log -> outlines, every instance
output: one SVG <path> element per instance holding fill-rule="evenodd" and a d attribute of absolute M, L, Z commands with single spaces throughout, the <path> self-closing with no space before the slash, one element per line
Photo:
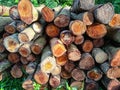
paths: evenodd
<path fill-rule="evenodd" d="M 23 73 L 19 65 L 15 64 L 12 68 L 10 72 L 12 76 L 12 77 L 17 78 L 21 78 L 23 74 Z"/>
<path fill-rule="evenodd" d="M 9 9 L 11 8 L 6 6 L 0 5 L 0 16 L 4 16 L 2 17 L 7 16 L 8 18 L 9 14 Z"/>
<path fill-rule="evenodd" d="M 68 48 L 68 59 L 72 61 L 76 61 L 80 60 L 81 56 L 81 53 L 77 47 L 73 44 L 71 44 Z"/>
<path fill-rule="evenodd" d="M 84 89 L 84 82 L 77 81 L 73 81 L 70 85 L 70 87 L 75 88 L 78 90 L 83 89 Z"/>
<path fill-rule="evenodd" d="M 35 55 L 31 53 L 31 54 L 26 57 L 27 61 L 32 62 L 36 61 L 36 56 Z"/>
<path fill-rule="evenodd" d="M 72 12 L 71 13 L 71 18 L 75 19 L 76 20 L 80 20 L 84 22 L 82 23 L 85 23 L 87 25 L 92 25 L 94 21 L 94 18 L 92 13 L 90 12 L 85 12 L 77 14 L 76 14 Z"/>
<path fill-rule="evenodd" d="M 5 31 L 10 34 L 14 34 L 16 31 L 16 22 L 13 22 L 5 26 Z"/>
<path fill-rule="evenodd" d="M 86 76 L 83 70 L 78 69 L 80 68 L 75 68 L 71 73 L 72 78 L 77 81 L 83 81 L 84 80 Z"/>
<path fill-rule="evenodd" d="M 6 70 L 2 72 L 0 72 L 0 81 L 1 81 L 8 77 L 9 74 L 7 70 Z"/>
<path fill-rule="evenodd" d="M 101 23 L 106 24 L 108 24 L 112 18 L 114 14 L 114 8 L 112 4 L 113 3 L 107 3 L 105 4 L 104 4 L 96 9 L 94 10 L 94 14 L 95 20 L 96 20 Z"/>
<path fill-rule="evenodd" d="M 66 53 L 67 50 L 66 49 L 64 45 L 60 40 L 61 39 L 55 38 L 53 38 L 50 40 L 50 44 L 52 52 L 55 57 L 59 57 Z"/>
<path fill-rule="evenodd" d="M 10 34 L 6 32 L 2 35 L 3 40 L 6 36 L 7 37 L 11 35 Z"/>
<path fill-rule="evenodd" d="M 112 67 L 108 69 L 107 73 L 107 77 L 111 79 L 113 79 L 120 78 L 120 68 L 118 67 Z"/>
<path fill-rule="evenodd" d="M 32 24 L 32 26 L 33 30 L 37 33 L 42 33 L 43 31 L 43 25 L 40 23 L 38 22 L 36 22 Z"/>
<path fill-rule="evenodd" d="M 99 38 L 101 39 L 94 39 L 93 42 L 93 46 L 96 48 L 102 47 L 103 46 L 105 42 L 104 38 Z"/>
<path fill-rule="evenodd" d="M 3 61 L 6 57 L 7 59 L 7 53 L 0 53 L 0 61 Z"/>
<path fill-rule="evenodd" d="M 21 32 L 18 34 L 18 38 L 21 43 L 26 43 L 31 41 L 34 37 L 36 35 L 34 29 L 33 31 L 32 27 L 27 27 L 29 28 L 26 28 Z"/>
<path fill-rule="evenodd" d="M 20 59 L 20 60 L 23 65 L 27 65 L 29 62 L 27 59 L 27 57 L 25 57 L 21 56 Z"/>
<path fill-rule="evenodd" d="M 62 66 L 62 69 L 60 75 L 63 79 L 70 79 L 71 77 L 71 73 L 66 71 Z"/>
<path fill-rule="evenodd" d="M 21 46 L 19 49 L 19 51 L 18 51 L 21 56 L 26 57 L 30 55 L 31 53 L 30 45 L 32 44 L 29 43 L 25 43 L 22 45 Z"/>
<path fill-rule="evenodd" d="M 18 12 L 21 20 L 27 24 L 31 24 L 32 22 L 37 21 L 39 17 L 39 13 L 38 12 L 35 8 L 30 1 L 31 0 L 21 0 L 18 4 Z"/>
<path fill-rule="evenodd" d="M 52 22 L 55 16 L 54 11 L 48 7 L 46 6 L 42 8 L 41 12 L 43 19 L 47 22 Z"/>
<path fill-rule="evenodd" d="M 120 19 L 120 14 L 114 14 L 112 18 L 109 23 L 109 26 L 113 28 L 120 28 L 120 21 L 119 23 Z"/>
<path fill-rule="evenodd" d="M 53 8 L 53 9 L 55 16 L 56 18 L 57 16 L 61 11 L 63 8 L 60 4 L 59 6 Z"/>
<path fill-rule="evenodd" d="M 100 67 L 100 68 L 104 74 L 107 74 L 108 69 L 109 71 L 110 65 L 108 62 L 105 62 L 101 64 Z"/>
<path fill-rule="evenodd" d="M 51 73 L 53 75 L 60 75 L 61 71 L 61 66 L 60 65 L 56 65 L 56 67 L 54 69 Z"/>
<path fill-rule="evenodd" d="M 77 13 L 78 13 L 85 10 L 85 11 L 88 10 L 92 9 L 94 7 L 95 1 L 96 0 L 74 0 L 71 11 Z"/>
<path fill-rule="evenodd" d="M 72 72 L 72 71 L 75 67 L 75 66 L 74 62 L 70 61 L 69 61 L 63 66 L 66 71 L 70 73 Z"/>
<path fill-rule="evenodd" d="M 95 81 L 98 81 L 102 78 L 103 74 L 101 70 L 98 68 L 94 68 L 90 70 L 87 72 L 87 76 L 90 80 L 91 79 Z"/>
<path fill-rule="evenodd" d="M 19 20 L 20 18 L 18 11 L 18 10 L 17 6 L 12 6 L 9 10 L 9 16 L 14 20 Z"/>
<path fill-rule="evenodd" d="M 68 61 L 67 54 L 66 53 L 61 56 L 59 57 L 56 57 L 56 63 L 61 66 L 65 65 Z"/>
<path fill-rule="evenodd" d="M 13 20 L 9 17 L 1 17 L 0 15 L 0 23 L 1 21 L 0 26 L 0 32 L 4 31 L 4 26 L 12 22 Z"/>
<path fill-rule="evenodd" d="M 57 37 L 59 35 L 60 31 L 60 29 L 52 23 L 51 23 L 46 26 L 46 30 L 45 30 L 47 35 L 50 37 Z"/>
<path fill-rule="evenodd" d="M 48 46 L 44 48 L 41 58 L 41 64 L 40 62 L 41 71 L 43 71 L 45 73 L 50 73 L 56 68 L 56 64 L 55 57 L 53 57 L 52 53 L 49 46 Z"/>
<path fill-rule="evenodd" d="M 74 35 L 81 35 L 85 33 L 86 31 L 86 27 L 85 23 L 81 22 L 83 21 L 77 20 L 73 20 L 75 21 L 71 21 L 69 25 L 69 29 L 71 30 Z"/>
<path fill-rule="evenodd" d="M 27 74 L 33 74 L 35 72 L 37 64 L 37 62 L 30 62 L 26 67 L 25 71 L 26 71 Z"/>
<path fill-rule="evenodd" d="M 67 6 L 63 8 L 54 20 L 54 24 L 59 27 L 61 28 L 64 27 L 68 26 L 68 25 L 70 21 L 70 7 Z"/>
<path fill-rule="evenodd" d="M 49 85 L 50 83 L 51 87 L 56 88 L 60 85 L 60 79 L 61 81 L 60 76 L 61 75 L 55 75 L 53 76 L 54 75 L 50 76 Z"/>
<path fill-rule="evenodd" d="M 79 68 L 85 70 L 90 70 L 95 66 L 95 62 L 93 56 L 89 53 L 83 53 L 81 56 L 81 58 L 79 62 Z"/>
<path fill-rule="evenodd" d="M 94 39 L 98 39 L 103 37 L 107 34 L 107 30 L 105 25 L 103 24 L 95 23 L 95 24 L 88 26 L 88 30 L 86 31 L 88 36 Z"/>
<path fill-rule="evenodd" d="M 74 44 L 75 43 L 77 45 L 79 45 L 83 43 L 84 41 L 85 40 L 83 35 L 78 35 L 80 36 L 75 36 Z"/>
<path fill-rule="evenodd" d="M 9 53 L 8 56 L 8 60 L 12 63 L 18 63 L 20 60 L 20 55 L 17 53 Z"/>
<path fill-rule="evenodd" d="M 85 40 L 83 44 L 82 45 L 82 50 L 87 53 L 91 52 L 93 48 L 93 42 L 90 40 Z"/>
<path fill-rule="evenodd" d="M 13 34 L 9 36 L 4 38 L 3 44 L 8 51 L 11 52 L 17 52 L 20 46 L 20 44 L 18 38 L 18 33 L 14 33 L 16 34 Z"/>
<path fill-rule="evenodd" d="M 60 39 L 63 43 L 64 44 L 67 46 L 71 44 L 74 40 L 74 37 L 72 33 L 70 33 L 72 32 L 68 30 L 65 30 L 61 31 L 60 35 Z"/>
<path fill-rule="evenodd" d="M 18 32 L 22 32 L 25 28 L 27 28 L 28 25 L 24 22 L 22 21 L 17 21 L 16 24 L 16 28 Z"/>
<path fill-rule="evenodd" d="M 39 37 L 35 40 L 34 41 L 32 45 L 31 46 L 31 51 L 35 54 L 37 55 L 40 54 L 44 47 L 47 42 L 44 36 L 40 36 L 42 37 Z"/>
<path fill-rule="evenodd" d="M 96 62 L 100 64 L 106 61 L 107 59 L 108 61 L 108 57 L 107 53 L 102 50 L 103 49 L 97 48 L 93 48 L 92 52 L 92 56 L 93 56 Z"/>

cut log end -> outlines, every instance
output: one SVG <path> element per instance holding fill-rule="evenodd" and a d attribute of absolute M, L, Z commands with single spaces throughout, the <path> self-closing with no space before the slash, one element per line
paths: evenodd
<path fill-rule="evenodd" d="M 93 42 L 94 47 L 97 48 L 102 47 L 104 44 L 104 39 L 102 38 L 98 39 L 94 39 Z"/>
<path fill-rule="evenodd" d="M 19 57 L 20 59 L 20 57 L 18 53 L 10 53 L 8 56 L 8 60 L 13 63 L 16 63 L 20 61 Z"/>
<path fill-rule="evenodd" d="M 26 90 L 34 90 L 33 81 L 29 79 L 27 80 L 25 80 L 22 85 L 22 89 L 23 88 Z"/>
<path fill-rule="evenodd" d="M 19 33 L 18 37 L 21 43 L 22 42 L 28 42 L 29 41 L 29 37 L 24 33 Z"/>
<path fill-rule="evenodd" d="M 35 54 L 37 55 L 41 53 L 41 47 L 38 45 L 36 44 L 31 46 L 31 51 Z"/>
<path fill-rule="evenodd" d="M 76 45 L 79 45 L 83 43 L 84 41 L 84 36 L 82 35 L 78 35 L 80 36 L 76 36 L 74 42 Z"/>

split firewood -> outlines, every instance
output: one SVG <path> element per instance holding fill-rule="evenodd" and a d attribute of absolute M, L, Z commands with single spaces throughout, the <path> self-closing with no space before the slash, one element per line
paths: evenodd
<path fill-rule="evenodd" d="M 74 0 L 71 11 L 77 13 L 81 12 L 79 11 L 89 10 L 93 8 L 95 3 L 95 0 Z"/>
<path fill-rule="evenodd" d="M 77 45 L 79 45 L 83 43 L 84 41 L 85 40 L 83 35 L 78 35 L 80 36 L 75 36 L 74 44 L 75 43 Z"/>
<path fill-rule="evenodd" d="M 16 22 L 13 22 L 5 26 L 5 31 L 10 34 L 14 34 L 16 31 Z"/>
<path fill-rule="evenodd" d="M 61 81 L 60 76 L 61 75 L 52 75 L 51 77 L 50 75 L 49 83 L 53 88 L 57 88 L 60 84 L 60 79 Z"/>
<path fill-rule="evenodd" d="M 88 36 L 94 39 L 98 39 L 103 37 L 107 34 L 107 30 L 105 25 L 103 24 L 95 23 L 95 24 L 88 26 L 88 30 L 86 31 Z"/>
<path fill-rule="evenodd" d="M 114 14 L 114 15 L 111 20 L 110 19 L 109 26 L 111 26 L 113 28 L 120 28 L 120 14 Z"/>
<path fill-rule="evenodd" d="M 56 65 L 56 61 L 54 56 L 53 56 L 49 46 L 48 46 L 44 48 L 41 58 L 41 64 L 40 62 L 41 71 L 42 71 L 46 73 L 50 73 L 55 69 Z"/>
<path fill-rule="evenodd" d="M 108 62 L 105 62 L 100 65 L 100 69 L 102 70 L 104 74 L 107 74 L 108 69 L 109 71 L 110 65 Z"/>
<path fill-rule="evenodd" d="M 103 75 L 102 71 L 98 68 L 95 68 L 91 69 L 91 70 L 87 72 L 87 77 L 95 81 L 97 81 L 101 79 Z"/>
<path fill-rule="evenodd" d="M 68 59 L 72 61 L 76 61 L 80 60 L 81 56 L 81 52 L 80 51 L 76 46 L 77 45 L 71 44 L 68 48 L 68 53 L 67 51 L 68 55 Z"/>
<path fill-rule="evenodd" d="M 0 26 L 0 32 L 4 31 L 4 26 L 12 22 L 13 20 L 9 17 L 1 17 L 0 15 L 0 23 L 1 21 Z"/>
<path fill-rule="evenodd" d="M 4 38 L 4 40 L 3 44 L 8 51 L 11 52 L 17 52 L 20 46 L 20 43 L 18 39 L 18 33 L 14 33 L 16 34 L 13 34 L 9 36 Z"/>
<path fill-rule="evenodd" d="M 51 23 L 47 25 L 46 28 L 46 34 L 50 37 L 57 37 L 59 35 L 60 29 L 52 23 Z"/>
<path fill-rule="evenodd" d="M 6 6 L 0 5 L 0 16 L 4 16 L 2 17 L 7 16 L 9 16 L 9 9 L 11 8 Z"/>
<path fill-rule="evenodd" d="M 93 24 L 94 20 L 93 14 L 91 12 L 87 12 L 76 14 L 71 12 L 71 18 L 76 19 L 74 20 L 79 20 L 83 21 L 86 25 L 90 25 Z"/>
<path fill-rule="evenodd" d="M 93 42 L 93 46 L 96 48 L 102 47 L 104 44 L 105 43 L 104 38 L 99 38 L 101 39 L 94 39 Z"/>
<path fill-rule="evenodd" d="M 30 62 L 26 59 L 28 58 L 26 57 L 21 56 L 20 59 L 21 63 L 24 65 L 28 64 Z"/>
<path fill-rule="evenodd" d="M 29 43 L 25 43 L 22 45 L 21 46 L 19 49 L 19 51 L 18 51 L 21 56 L 26 57 L 30 55 L 31 53 L 30 45 L 32 44 Z"/>
<path fill-rule="evenodd" d="M 18 63 L 20 60 L 20 55 L 17 53 L 9 53 L 8 56 L 8 60 L 12 63 Z"/>
<path fill-rule="evenodd" d="M 108 24 L 112 18 L 114 14 L 114 8 L 112 4 L 111 3 L 107 3 L 103 5 L 94 10 L 94 12 L 95 20 L 96 20 L 101 23 L 106 24 Z"/>
<path fill-rule="evenodd" d="M 20 18 L 18 11 L 17 6 L 12 6 L 9 10 L 9 16 L 14 20 L 19 20 Z"/>
<path fill-rule="evenodd" d="M 28 25 L 24 22 L 22 21 L 17 21 L 16 24 L 16 30 L 19 32 L 23 31 L 26 27 L 27 28 Z"/>
<path fill-rule="evenodd" d="M 29 42 L 33 39 L 36 34 L 32 27 L 27 27 L 29 28 L 26 28 L 21 32 L 18 34 L 18 38 L 21 43 L 25 43 Z"/>
<path fill-rule="evenodd" d="M 34 90 L 33 81 L 32 82 L 33 74 L 31 74 L 29 75 L 28 76 L 22 84 L 22 88 L 26 90 Z"/>
<path fill-rule="evenodd" d="M 108 59 L 108 57 L 107 53 L 102 50 L 103 49 L 97 48 L 93 48 L 92 53 L 92 55 L 97 63 L 101 63 L 100 64 L 104 62 Z"/>
<path fill-rule="evenodd" d="M 77 20 L 73 20 L 75 21 L 71 21 L 69 25 L 69 29 L 71 30 L 74 35 L 81 35 L 85 33 L 86 31 L 86 27 L 85 23 L 81 22 L 83 21 Z"/>
<path fill-rule="evenodd" d="M 56 65 L 56 66 L 51 73 L 53 75 L 59 75 L 61 72 L 61 66 L 60 65 Z"/>
<path fill-rule="evenodd" d="M 43 19 L 47 22 L 52 22 L 55 16 L 54 11 L 46 6 L 42 8 L 41 12 Z"/>
<path fill-rule="evenodd" d="M 74 40 L 74 36 L 73 36 L 71 31 L 67 30 L 63 30 L 62 32 L 61 30 L 60 36 L 60 40 L 67 46 L 71 44 Z"/>
<path fill-rule="evenodd" d="M 79 68 L 85 70 L 90 70 L 95 66 L 95 62 L 94 59 L 90 53 L 83 53 L 81 56 L 81 58 L 79 64 Z"/>
<path fill-rule="evenodd" d="M 0 53 L 0 61 L 2 61 L 7 58 L 7 55 L 9 54 L 5 53 Z"/>
<path fill-rule="evenodd" d="M 21 78 L 23 74 L 23 73 L 20 67 L 22 67 L 20 65 L 16 64 L 12 67 L 12 68 L 10 72 L 13 77 L 16 78 Z"/>
<path fill-rule="evenodd" d="M 76 80 L 77 81 L 83 81 L 84 80 L 86 76 L 83 70 L 78 69 L 80 68 L 75 68 L 71 73 L 72 78 Z"/>
<path fill-rule="evenodd" d="M 111 79 L 113 79 L 120 78 L 120 68 L 118 67 L 111 67 L 113 68 L 109 68 L 107 72 L 107 77 Z"/>
<path fill-rule="evenodd" d="M 90 40 L 85 40 L 83 44 L 82 45 L 82 50 L 87 53 L 91 52 L 93 48 L 93 42 Z"/>
<path fill-rule="evenodd" d="M 78 89 L 76 90 L 84 89 L 84 82 L 77 81 L 73 81 L 72 83 L 71 81 L 70 87 L 74 88 L 74 87 Z"/>
<path fill-rule="evenodd" d="M 68 26 L 68 25 L 70 21 L 70 7 L 67 6 L 63 8 L 54 20 L 54 24 L 59 27 L 64 27 Z"/>
<path fill-rule="evenodd" d="M 71 77 L 71 72 L 69 72 L 62 67 L 60 75 L 63 79 L 70 79 Z"/>
<path fill-rule="evenodd" d="M 25 69 L 26 73 L 30 74 L 33 74 L 36 68 L 37 64 L 37 62 L 30 62 L 26 67 L 26 71 Z"/>
<path fill-rule="evenodd" d="M 52 52 L 55 57 L 59 57 L 66 53 L 67 50 L 66 49 L 64 45 L 60 40 L 61 39 L 55 38 L 53 38 L 50 40 L 50 44 Z"/>
<path fill-rule="evenodd" d="M 30 0 L 21 0 L 18 4 L 18 11 L 20 16 L 21 17 L 19 18 L 27 24 L 31 24 L 33 22 L 38 20 L 39 16 L 39 14 L 37 10 L 32 4 Z"/>
<path fill-rule="evenodd" d="M 68 61 L 67 54 L 66 53 L 61 56 L 59 57 L 56 57 L 56 63 L 61 66 L 65 65 Z"/>

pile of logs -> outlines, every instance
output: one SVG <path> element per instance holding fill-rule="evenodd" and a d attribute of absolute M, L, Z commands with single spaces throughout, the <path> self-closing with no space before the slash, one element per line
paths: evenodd
<path fill-rule="evenodd" d="M 34 90 L 33 83 L 35 81 L 42 86 L 40 90 L 43 90 L 45 87 L 56 88 L 63 83 L 65 79 L 67 79 L 71 87 L 75 87 L 79 90 L 82 88 L 86 90 L 98 90 L 101 84 L 105 86 L 109 90 L 120 90 L 120 83 L 118 79 L 120 76 L 120 28 L 120 14 L 115 14 L 113 4 L 109 3 L 99 5 L 95 5 L 95 0 L 74 0 L 72 7 L 67 7 L 69 6 L 63 7 L 59 6 L 52 9 L 42 4 L 40 7 L 34 7 L 30 0 L 20 0 L 17 6 L 8 7 L 0 6 L 0 15 L 3 16 L 7 13 L 9 14 L 9 17 L 0 17 L 0 35 L 1 33 L 0 40 L 0 81 L 6 76 L 7 69 L 10 68 L 10 71 L 9 71 L 14 78 L 20 78 L 25 76 L 24 74 L 27 74 L 26 80 L 23 82 L 22 87 L 26 90 Z M 23 71 L 24 68 L 25 73 Z"/>

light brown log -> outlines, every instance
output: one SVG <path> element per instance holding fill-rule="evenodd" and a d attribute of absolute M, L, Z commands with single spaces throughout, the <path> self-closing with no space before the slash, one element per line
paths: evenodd
<path fill-rule="evenodd" d="M 33 27 L 29 27 L 27 28 L 26 28 L 21 32 L 18 34 L 18 38 L 21 43 L 25 43 L 29 42 L 34 38 L 35 34 L 35 31 L 31 28 Z"/>
<path fill-rule="evenodd" d="M 107 34 L 107 30 L 105 25 L 103 24 L 95 23 L 95 24 L 88 26 L 88 30 L 86 31 L 88 36 L 94 39 L 98 39 L 103 37 Z"/>
<path fill-rule="evenodd" d="M 107 77 L 111 79 L 113 79 L 120 78 L 120 68 L 118 67 L 111 67 L 113 68 L 109 68 L 109 70 L 107 72 Z"/>
<path fill-rule="evenodd" d="M 69 61 L 63 66 L 66 71 L 70 73 L 71 73 L 71 72 L 75 67 L 75 66 L 74 62 L 70 61 Z"/>
<path fill-rule="evenodd" d="M 102 50 L 103 49 L 98 48 L 94 48 L 92 51 L 92 55 L 97 63 L 101 63 L 100 64 L 106 61 L 107 59 L 108 61 L 108 57 L 107 53 Z"/>
<path fill-rule="evenodd" d="M 112 18 L 109 23 L 109 27 L 110 26 L 113 28 L 120 28 L 120 14 L 114 14 Z"/>
<path fill-rule="evenodd" d="M 16 34 L 13 34 L 9 36 L 4 38 L 4 40 L 3 44 L 5 47 L 9 52 L 17 52 L 20 46 L 20 44 L 18 38 L 18 33 L 14 33 Z"/>
<path fill-rule="evenodd" d="M 50 44 L 52 52 L 55 57 L 59 57 L 63 55 L 64 53 L 65 55 L 66 49 L 63 43 L 57 38 L 53 38 L 50 40 Z"/>
<path fill-rule="evenodd" d="M 20 55 L 17 53 L 9 53 L 8 56 L 8 60 L 12 63 L 18 63 L 20 60 Z"/>
<path fill-rule="evenodd" d="M 93 24 L 94 20 L 93 14 L 91 12 L 87 12 L 76 14 L 71 12 L 71 17 L 76 20 L 80 20 L 84 22 L 86 25 L 90 25 Z"/>
<path fill-rule="evenodd" d="M 17 6 L 12 6 L 9 10 L 9 15 L 13 20 L 17 20 L 21 18 L 20 17 L 18 11 Z"/>
<path fill-rule="evenodd" d="M 62 30 L 64 31 L 61 31 L 60 35 L 60 39 L 64 44 L 68 46 L 69 45 L 74 41 L 74 37 L 71 31 L 67 30 Z"/>
<path fill-rule="evenodd" d="M 55 16 L 54 11 L 48 7 L 46 6 L 42 8 L 41 12 L 43 19 L 47 22 L 52 22 Z"/>
<path fill-rule="evenodd" d="M 76 61 L 80 60 L 81 56 L 81 54 L 80 50 L 75 46 L 77 45 L 71 44 L 68 48 L 68 59 L 72 61 Z"/>
<path fill-rule="evenodd" d="M 94 39 L 93 42 L 93 46 L 96 48 L 102 47 L 104 44 L 105 43 L 104 38 L 99 38 L 101 39 Z"/>
<path fill-rule="evenodd" d="M 87 77 L 95 81 L 99 81 L 102 77 L 103 75 L 100 69 L 98 68 L 95 68 L 91 69 L 91 70 L 87 72 Z"/>
<path fill-rule="evenodd" d="M 69 25 L 69 29 L 71 30 L 74 35 L 81 35 L 85 33 L 86 31 L 86 27 L 85 23 L 81 22 L 83 21 L 77 20 L 73 20 L 75 21 L 71 21 Z"/>
<path fill-rule="evenodd" d="M 46 46 L 43 51 L 41 58 L 41 64 L 40 62 L 41 71 L 45 72 L 46 73 L 50 73 L 55 69 L 56 65 L 55 57 L 53 56 L 49 46 Z"/>
<path fill-rule="evenodd" d="M 84 80 L 86 76 L 83 70 L 78 69 L 80 68 L 75 68 L 71 73 L 73 79 L 75 79 L 77 81 L 83 81 Z"/>
<path fill-rule="evenodd" d="M 14 34 L 16 31 L 16 24 L 15 26 L 16 22 L 13 22 L 5 26 L 5 31 L 10 34 Z"/>
<path fill-rule="evenodd" d="M 60 79 L 61 81 L 60 76 L 61 75 L 55 75 L 53 76 L 54 75 L 50 76 L 49 85 L 50 83 L 51 87 L 56 88 L 60 85 Z"/>
<path fill-rule="evenodd" d="M 68 60 L 67 55 L 66 53 L 61 56 L 60 57 L 56 57 L 56 63 L 61 66 L 65 65 Z"/>
<path fill-rule="evenodd" d="M 104 4 L 96 9 L 94 10 L 94 14 L 95 20 L 96 20 L 101 23 L 106 24 L 110 23 L 109 22 L 112 18 L 114 14 L 114 8 L 111 2 L 110 4 L 109 2 L 105 4 Z"/>
<path fill-rule="evenodd" d="M 34 74 L 34 78 L 36 82 L 42 85 L 46 84 L 48 82 L 49 78 L 49 74 L 46 73 L 41 71 L 42 70 L 40 70 L 36 71 L 36 73 Z"/>
<path fill-rule="evenodd" d="M 9 16 L 9 11 L 10 7 L 5 6 L 1 5 L 0 6 L 0 16 Z"/>
<path fill-rule="evenodd" d="M 37 10 L 35 8 L 30 1 L 31 0 L 21 0 L 18 4 L 18 10 L 20 17 L 20 19 L 26 23 L 26 24 L 30 24 L 35 21 L 38 20 L 39 16 L 39 14 Z"/>
<path fill-rule="evenodd" d="M 78 88 L 77 89 L 77 90 L 82 89 L 84 89 L 84 82 L 77 81 L 73 81 L 70 85 L 70 87 Z"/>
<path fill-rule="evenodd" d="M 26 57 L 30 55 L 31 53 L 30 45 L 32 44 L 29 43 L 25 43 L 22 45 L 21 46 L 19 49 L 19 51 L 18 51 L 21 56 Z"/>
<path fill-rule="evenodd" d="M 25 57 L 21 56 L 20 59 L 21 63 L 25 65 L 29 63 L 29 60 L 28 62 L 27 57 Z"/>
<path fill-rule="evenodd" d="M 36 22 L 32 24 L 32 26 L 33 30 L 37 33 L 42 33 L 43 31 L 43 25 L 38 22 Z"/>
<path fill-rule="evenodd" d="M 59 27 L 64 27 L 68 26 L 68 25 L 70 21 L 70 7 L 67 6 L 63 8 L 54 20 L 54 24 Z"/>
<path fill-rule="evenodd" d="M 36 56 L 35 55 L 31 53 L 31 54 L 26 57 L 27 61 L 32 62 L 36 61 Z"/>
<path fill-rule="evenodd" d="M 12 68 L 10 72 L 11 74 L 14 78 L 21 78 L 23 74 L 23 73 L 19 65 L 15 64 Z"/>
<path fill-rule="evenodd" d="M 71 77 L 71 73 L 67 72 L 63 67 L 60 74 L 60 76 L 64 79 L 70 79 Z"/>
<path fill-rule="evenodd" d="M 81 56 L 81 58 L 79 64 L 79 68 L 85 70 L 90 70 L 95 66 L 95 62 L 94 59 L 90 53 L 83 53 Z"/>
<path fill-rule="evenodd" d="M 0 61 L 3 61 L 6 57 L 7 59 L 7 55 L 9 54 L 5 53 L 0 53 Z"/>
<path fill-rule="evenodd" d="M 75 36 L 74 44 L 75 43 L 77 45 L 79 45 L 83 43 L 84 41 L 84 36 L 82 35 L 78 35 L 80 36 Z"/>
<path fill-rule="evenodd" d="M 22 21 L 16 21 L 16 28 L 18 32 L 22 32 L 25 28 L 27 28 L 28 25 L 24 22 Z"/>
<path fill-rule="evenodd" d="M 35 72 L 37 64 L 37 62 L 30 62 L 26 67 L 25 71 L 27 72 L 25 73 L 32 74 Z"/>
<path fill-rule="evenodd" d="M 54 69 L 51 73 L 53 75 L 60 75 L 61 71 L 61 66 L 60 65 L 56 65 L 56 67 Z"/>
<path fill-rule="evenodd" d="M 46 28 L 46 34 L 50 37 L 57 37 L 59 35 L 60 29 L 52 23 L 51 23 L 47 25 Z"/>
<path fill-rule="evenodd" d="M 46 40 L 44 36 L 40 36 L 42 37 L 39 37 L 35 40 L 34 41 L 32 45 L 31 46 L 31 50 L 33 53 L 38 55 L 39 54 L 40 54 L 44 47 L 46 43 Z"/>

